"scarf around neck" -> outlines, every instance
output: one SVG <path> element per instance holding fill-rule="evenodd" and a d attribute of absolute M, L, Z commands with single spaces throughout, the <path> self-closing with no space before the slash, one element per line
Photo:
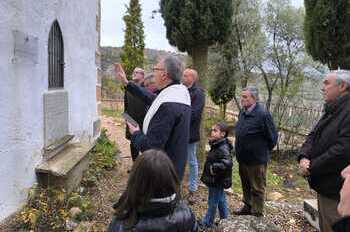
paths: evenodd
<path fill-rule="evenodd" d="M 143 132 L 145 135 L 147 134 L 149 125 L 153 117 L 156 113 L 161 105 L 168 102 L 184 104 L 190 106 L 191 106 L 191 101 L 190 96 L 188 90 L 184 85 L 180 84 L 175 84 L 169 86 L 162 90 L 159 94 L 155 99 L 149 109 L 144 119 L 143 124 Z"/>

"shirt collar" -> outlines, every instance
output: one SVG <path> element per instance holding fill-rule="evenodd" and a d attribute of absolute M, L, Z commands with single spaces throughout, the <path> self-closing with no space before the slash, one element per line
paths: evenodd
<path fill-rule="evenodd" d="M 249 113 L 253 111 L 253 110 L 256 106 L 256 103 L 255 103 L 248 108 L 249 109 L 244 110 L 244 111 Z"/>

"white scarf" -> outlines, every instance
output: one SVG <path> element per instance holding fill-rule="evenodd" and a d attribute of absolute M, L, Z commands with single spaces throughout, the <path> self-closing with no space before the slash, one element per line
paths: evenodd
<path fill-rule="evenodd" d="M 155 203 L 169 203 L 175 200 L 176 196 L 175 192 L 174 194 L 173 194 L 170 196 L 162 198 L 154 198 L 150 200 L 150 202 Z"/>
<path fill-rule="evenodd" d="M 168 102 L 185 104 L 186 105 L 191 106 L 191 101 L 190 96 L 188 90 L 184 85 L 180 84 L 174 84 L 162 90 L 160 93 L 153 102 L 148 111 L 144 119 L 143 124 L 143 133 L 147 135 L 148 128 L 151 120 L 158 110 L 160 106 L 164 103 Z"/>

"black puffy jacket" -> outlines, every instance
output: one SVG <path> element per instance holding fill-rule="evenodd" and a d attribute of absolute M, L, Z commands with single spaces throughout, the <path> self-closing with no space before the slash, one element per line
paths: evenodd
<path fill-rule="evenodd" d="M 201 181 L 209 187 L 226 188 L 231 187 L 232 183 L 232 157 L 231 152 L 233 149 L 233 147 L 226 137 L 223 139 L 210 142 L 211 149 L 208 153 L 204 167 L 202 176 Z"/>
<path fill-rule="evenodd" d="M 113 219 L 108 228 L 108 232 L 124 232 L 128 231 L 135 232 L 198 232 L 198 226 L 194 215 L 189 207 L 182 201 L 181 201 L 177 203 L 153 203 L 148 207 L 139 212 L 138 215 L 139 220 L 135 226 L 129 230 L 125 228 L 124 220 Z"/>

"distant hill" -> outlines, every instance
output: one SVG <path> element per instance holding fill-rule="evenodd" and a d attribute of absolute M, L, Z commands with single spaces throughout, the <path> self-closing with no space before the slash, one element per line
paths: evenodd
<path fill-rule="evenodd" d="M 106 74 L 110 73 L 111 71 L 111 65 L 114 63 L 121 63 L 120 54 L 123 48 L 119 47 L 112 47 L 106 46 L 108 47 L 101 47 L 101 63 L 102 71 Z M 148 49 L 146 47 L 145 52 L 145 67 L 144 67 L 146 71 L 150 71 L 152 69 L 153 65 L 155 65 L 158 60 L 158 56 L 159 57 L 163 56 L 170 53 L 162 50 Z M 186 59 L 187 55 L 180 54 L 179 56 L 182 61 L 186 63 Z"/>

